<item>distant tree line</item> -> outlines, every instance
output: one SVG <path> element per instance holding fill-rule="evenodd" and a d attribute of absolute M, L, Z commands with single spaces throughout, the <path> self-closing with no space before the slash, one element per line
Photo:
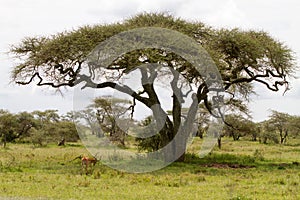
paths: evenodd
<path fill-rule="evenodd" d="M 99 137 L 107 136 L 114 142 L 124 147 L 126 146 L 126 141 L 134 142 L 137 146 L 139 150 L 149 152 L 158 150 L 160 147 L 160 139 L 158 134 L 148 138 L 137 138 L 134 140 L 127 135 L 127 132 L 118 127 L 112 113 L 116 108 L 120 116 L 124 114 L 123 110 L 128 110 L 129 102 L 115 98 L 112 102 L 105 98 L 96 98 L 93 103 L 85 110 L 77 112 L 69 112 L 64 115 L 59 115 L 57 110 L 51 110 L 27 112 L 22 112 L 15 114 L 5 110 L 0 110 L 0 142 L 4 148 L 8 143 L 12 142 L 19 143 L 31 143 L 36 146 L 44 146 L 50 143 L 56 143 L 62 145 L 66 142 L 76 142 L 80 139 L 74 123 L 72 122 L 81 119 L 85 119 L 90 130 Z M 219 148 L 221 148 L 221 138 L 226 137 L 230 137 L 237 142 L 241 138 L 248 139 L 252 141 L 258 141 L 265 144 L 270 143 L 281 144 L 285 144 L 288 138 L 300 138 L 300 116 L 296 116 L 272 110 L 267 120 L 260 122 L 253 122 L 251 118 L 237 112 L 226 115 L 225 119 L 226 123 L 221 133 L 219 133 Z M 202 112 L 200 108 L 198 130 L 196 135 L 201 138 L 205 137 L 209 124 L 209 114 Z M 142 121 L 132 123 L 144 127 L 145 135 L 156 130 L 152 122 L 153 118 L 149 116 Z"/>
<path fill-rule="evenodd" d="M 155 119 L 151 115 L 140 121 L 137 121 L 130 119 L 130 102 L 125 100 L 108 97 L 98 97 L 86 109 L 78 112 L 73 112 L 73 118 L 79 123 L 79 119 L 83 119 L 87 122 L 86 125 L 89 126 L 94 135 L 101 137 L 108 136 L 111 141 L 116 143 L 121 146 L 126 147 L 126 142 L 130 143 L 134 142 L 138 149 L 142 151 L 150 152 L 159 150 L 161 147 L 161 137 L 158 133 L 155 124 Z M 235 105 L 232 104 L 227 106 L 228 109 L 226 113 L 232 113 L 225 115 L 225 123 L 223 129 L 218 135 L 218 145 L 221 149 L 221 139 L 224 137 L 231 137 L 234 141 L 238 141 L 241 138 L 253 141 L 258 141 L 265 144 L 269 143 L 282 144 L 286 143 L 288 138 L 296 138 L 300 137 L 300 116 L 296 116 L 272 110 L 267 120 L 260 122 L 254 122 L 249 114 L 248 106 L 237 101 Z M 197 133 L 193 134 L 201 138 L 205 137 L 210 125 L 210 120 L 211 116 L 208 111 L 204 109 L 203 105 L 200 105 L 199 108 L 197 118 L 195 122 L 198 126 Z M 120 120 L 124 121 L 131 127 L 131 131 L 135 131 L 138 134 L 134 141 L 128 134 L 128 130 L 120 129 Z M 140 137 L 138 136 L 151 135 L 151 137 Z M 116 118 L 118 118 L 119 123 L 116 123 Z M 171 116 L 172 111 L 168 112 Z"/>
<path fill-rule="evenodd" d="M 270 143 L 282 144 L 286 143 L 288 138 L 296 138 L 300 136 L 300 116 L 296 116 L 272 110 L 267 120 L 260 122 L 255 123 L 250 119 L 238 114 L 233 114 L 227 115 L 226 120 L 229 125 L 226 125 L 222 132 L 221 136 L 226 136 L 231 137 L 235 140 L 240 140 L 238 139 L 242 137 L 246 137 L 253 141 L 258 141 L 265 144 Z"/>
<path fill-rule="evenodd" d="M 0 143 L 5 147 L 7 143 L 12 142 L 27 143 L 31 143 L 37 146 L 43 146 L 49 143 L 57 143 L 61 142 L 62 145 L 65 141 L 70 142 L 74 142 L 78 141 L 79 137 L 77 133 L 76 128 L 72 120 L 68 115 L 62 116 L 59 115 L 57 110 L 34 111 L 32 112 L 22 112 L 15 114 L 9 112 L 5 110 L 0 110 Z"/>
<path fill-rule="evenodd" d="M 288 139 L 300 138 L 300 116 L 297 116 L 272 110 L 271 113 L 267 119 L 261 122 L 254 122 L 250 116 L 242 112 L 238 112 L 241 111 L 236 109 L 232 113 L 225 116 L 225 122 L 224 126 L 222 130 L 218 135 L 218 147 L 221 148 L 221 141 L 223 137 L 231 138 L 235 141 L 239 141 L 242 137 L 244 140 L 257 141 L 264 144 L 272 143 L 275 144 L 280 144 L 284 145 Z M 137 138 L 138 145 L 139 149 L 149 151 L 155 151 L 159 149 L 159 141 L 160 143 L 159 135 L 155 135 L 149 138 Z M 209 113 L 201 111 L 197 120 L 198 124 L 198 130 L 195 135 L 201 139 L 205 137 L 210 125 L 210 117 Z M 147 125 L 151 123 L 152 118 L 150 117 L 145 119 L 141 124 Z M 150 131 L 155 130 L 152 126 L 148 126 L 144 131 Z"/>

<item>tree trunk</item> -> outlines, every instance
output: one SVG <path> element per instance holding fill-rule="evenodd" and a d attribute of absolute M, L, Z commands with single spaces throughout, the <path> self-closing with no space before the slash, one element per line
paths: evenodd
<path fill-rule="evenodd" d="M 3 139 L 3 148 L 6 148 L 7 143 L 6 134 L 4 132 Z"/>
<path fill-rule="evenodd" d="M 65 146 L 65 138 L 62 139 L 62 140 L 58 142 L 58 146 Z"/>
<path fill-rule="evenodd" d="M 198 131 L 197 133 L 197 137 L 198 135 L 200 139 L 203 139 L 203 132 L 202 131 Z"/>
<path fill-rule="evenodd" d="M 181 136 L 176 138 L 176 139 L 179 138 L 179 145 L 176 146 L 180 149 L 178 149 L 181 154 L 177 161 L 182 162 L 184 161 L 186 152 L 187 142 L 190 135 L 191 137 L 191 133 L 193 129 L 193 125 L 196 115 L 198 108 L 198 100 L 196 96 L 193 96 L 193 101 L 189 109 L 186 120 L 183 125 L 184 126 L 180 126 L 178 133 L 179 134 L 181 134 Z M 178 152 L 177 154 L 179 154 Z"/>
<path fill-rule="evenodd" d="M 288 130 L 285 130 L 285 133 L 283 139 L 282 144 L 285 143 L 288 135 Z"/>
<path fill-rule="evenodd" d="M 177 162 L 184 162 L 185 161 L 185 157 L 186 153 L 185 151 L 176 161 Z"/>
<path fill-rule="evenodd" d="M 219 136 L 218 139 L 218 148 L 221 149 L 221 136 Z"/>
<path fill-rule="evenodd" d="M 253 135 L 252 139 L 253 141 L 257 141 L 257 137 Z"/>
<path fill-rule="evenodd" d="M 233 139 L 234 141 L 238 141 L 240 137 L 240 135 L 238 134 L 233 133 Z"/>

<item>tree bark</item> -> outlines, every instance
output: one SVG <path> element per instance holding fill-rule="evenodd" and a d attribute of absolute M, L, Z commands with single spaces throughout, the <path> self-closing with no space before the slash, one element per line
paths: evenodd
<path fill-rule="evenodd" d="M 6 148 L 7 143 L 6 134 L 4 132 L 3 139 L 3 148 Z"/>
<path fill-rule="evenodd" d="M 197 95 L 193 94 L 192 97 L 193 101 L 188 111 L 186 120 L 183 125 L 183 127 L 182 125 L 177 133 L 182 135 L 179 139 L 179 144 L 177 145 L 178 149 L 179 150 L 177 151 L 181 153 L 181 155 L 177 161 L 182 162 L 185 160 L 185 156 L 188 138 L 190 137 L 192 131 L 193 125 L 196 115 L 198 108 L 198 104 L 199 106 Z"/>
<path fill-rule="evenodd" d="M 221 136 L 219 136 L 217 141 L 218 143 L 218 148 L 221 149 Z"/>
<path fill-rule="evenodd" d="M 173 92 L 172 99 L 173 97 L 173 106 L 172 110 L 173 122 L 174 131 L 172 141 L 176 134 L 182 134 L 179 132 L 182 121 L 181 118 L 182 104 L 183 100 L 183 96 L 182 92 L 178 86 L 179 73 L 171 69 L 172 73 L 174 77 L 172 81 L 171 80 L 171 85 Z M 184 152 L 176 161 L 180 162 L 184 162 L 185 158 L 185 149 Z M 177 145 L 175 139 L 173 145 L 172 150 L 175 154 L 176 150 L 176 147 L 178 144 Z M 185 148 L 187 147 L 182 147 Z"/>

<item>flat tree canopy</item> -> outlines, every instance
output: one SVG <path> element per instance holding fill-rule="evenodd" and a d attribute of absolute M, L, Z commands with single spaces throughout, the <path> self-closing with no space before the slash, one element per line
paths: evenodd
<path fill-rule="evenodd" d="M 38 85 L 49 85 L 55 87 L 59 87 L 63 85 L 74 86 L 74 82 L 82 64 L 85 60 L 87 55 L 102 41 L 121 32 L 136 28 L 147 27 L 161 27 L 177 31 L 187 35 L 192 38 L 200 44 L 208 51 L 218 67 L 224 81 L 225 89 L 229 88 L 244 82 L 252 82 L 256 81 L 266 85 L 268 89 L 278 91 L 278 86 L 288 84 L 287 77 L 293 74 L 295 67 L 292 51 L 283 43 L 272 38 L 268 33 L 261 31 L 245 31 L 238 29 L 214 29 L 200 22 L 188 22 L 178 18 L 163 14 L 141 14 L 120 23 L 105 25 L 85 26 L 71 31 L 67 31 L 50 36 L 40 37 L 32 37 L 24 38 L 19 45 L 12 46 L 11 52 L 21 59 L 21 63 L 12 69 L 12 80 L 19 84 L 30 84 L 35 76 L 39 79 Z M 273 82 L 272 78 L 280 78 Z"/>
<path fill-rule="evenodd" d="M 102 25 L 86 26 L 77 29 L 43 37 L 32 37 L 24 38 L 19 45 L 12 46 L 11 52 L 20 59 L 20 64 L 14 67 L 11 73 L 12 80 L 17 84 L 24 85 L 34 82 L 39 86 L 49 86 L 57 88 L 67 86 L 72 87 L 83 82 L 90 87 L 99 89 L 109 87 L 128 94 L 133 98 L 133 102 L 138 101 L 152 109 L 155 118 L 159 121 L 159 115 L 164 114 L 167 118 L 160 134 L 162 139 L 161 145 L 164 146 L 170 142 L 180 130 L 191 131 L 188 127 L 197 115 L 188 110 L 189 119 L 183 118 L 181 97 L 185 95 L 176 91 L 180 89 L 174 77 L 172 87 L 173 95 L 172 119 L 167 111 L 159 107 L 159 111 L 152 108 L 153 105 L 161 105 L 153 84 L 144 84 L 142 91 L 129 90 L 124 86 L 110 81 L 96 82 L 92 75 L 83 79 L 80 74 L 84 69 L 84 64 L 89 54 L 98 44 L 119 33 L 143 27 L 159 27 L 179 32 L 191 38 L 208 52 L 218 69 L 222 79 L 223 89 L 228 95 L 227 101 L 234 103 L 246 101 L 254 90 L 253 83 L 260 83 L 268 89 L 274 91 L 279 91 L 282 85 L 285 90 L 289 90 L 289 78 L 293 77 L 296 67 L 292 51 L 283 43 L 273 38 L 267 33 L 263 31 L 232 29 L 216 29 L 199 22 L 191 22 L 165 14 L 149 14 L 143 13 L 118 23 Z M 108 66 L 102 74 L 108 76 L 116 81 L 129 72 L 132 67 L 147 63 L 163 64 L 169 67 L 173 76 L 178 76 L 172 70 L 176 70 L 190 84 L 197 88 L 193 100 L 198 105 L 203 103 L 208 110 L 212 110 L 211 104 L 208 99 L 209 89 L 202 77 L 193 67 L 191 63 L 172 52 L 168 52 L 163 49 L 141 49 L 122 55 Z M 158 71 L 147 68 L 141 70 L 141 81 L 148 79 L 156 80 Z M 185 149 L 185 145 L 181 143 L 182 149 Z"/>

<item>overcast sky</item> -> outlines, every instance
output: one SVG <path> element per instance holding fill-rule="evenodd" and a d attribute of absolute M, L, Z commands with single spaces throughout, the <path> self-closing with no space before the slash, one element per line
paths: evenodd
<path fill-rule="evenodd" d="M 80 1 L 73 0 L 0 0 L 0 97 L 0 109 L 6 109 L 13 112 L 53 109 L 59 109 L 61 113 L 67 112 L 72 110 L 72 90 L 66 93 L 65 97 L 54 95 L 46 89 L 38 88 L 33 85 L 23 87 L 10 84 L 9 73 L 14 64 L 13 59 L 6 54 L 11 44 L 16 44 L 23 38 L 27 36 L 32 36 L 47 35 L 79 27 L 87 24 L 110 23 L 122 20 L 142 12 L 167 12 L 183 19 L 201 21 L 216 27 L 239 27 L 245 29 L 249 29 L 264 30 L 270 32 L 272 36 L 284 42 L 295 51 L 298 60 L 300 53 L 300 13 L 300 2 L 296 0 L 214 0 L 207 1 L 201 0 L 93 0 Z M 266 119 L 269 114 L 269 110 L 272 109 L 296 115 L 300 115 L 299 99 L 300 97 L 300 80 L 292 80 L 292 90 L 282 97 L 282 93 L 272 93 L 261 87 L 257 87 L 256 90 L 259 96 L 253 98 L 251 105 L 254 120 L 258 121 Z"/>

